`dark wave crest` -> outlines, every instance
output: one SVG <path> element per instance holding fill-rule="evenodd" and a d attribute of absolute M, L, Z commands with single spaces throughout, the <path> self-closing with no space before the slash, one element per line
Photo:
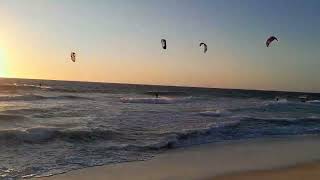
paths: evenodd
<path fill-rule="evenodd" d="M 278 136 L 302 135 L 319 134 L 320 132 L 320 117 L 296 118 L 282 118 L 262 119 L 264 118 L 239 117 L 238 120 L 228 122 L 212 126 L 208 128 L 191 130 L 179 132 L 175 132 L 167 133 L 165 139 L 158 143 L 152 145 L 146 148 L 153 149 L 169 149 L 177 147 L 181 147 L 220 141 L 241 139 L 256 138 Z"/>
<path fill-rule="evenodd" d="M 8 143 L 14 143 L 18 142 L 27 143 L 43 143 L 55 140 L 61 140 L 75 143 L 80 142 L 108 141 L 112 140 L 119 141 L 125 141 L 128 145 L 116 147 L 118 148 L 127 149 L 137 149 L 154 150 L 163 149 L 200 144 L 225 140 L 230 140 L 250 138 L 255 138 L 271 136 L 296 135 L 307 134 L 316 134 L 320 133 L 320 118 L 316 117 L 302 118 L 269 118 L 235 117 L 236 120 L 210 124 L 212 125 L 206 128 L 200 129 L 184 130 L 176 132 L 154 133 L 142 133 L 138 134 L 134 133 L 130 133 L 123 134 L 114 130 L 108 130 L 96 128 L 94 129 L 69 129 L 49 127 L 37 127 L 26 129 L 22 129 L 0 130 L 0 141 Z M 138 143 L 142 139 L 144 140 L 142 144 Z"/>
<path fill-rule="evenodd" d="M 106 140 L 114 138 L 120 134 L 111 130 L 101 130 L 97 129 L 91 130 L 77 130 L 49 127 L 33 127 L 35 128 L 22 129 L 18 129 L 0 130 L 0 139 L 2 142 L 11 143 L 23 142 L 26 143 L 43 143 L 48 142 L 54 140 L 63 140 L 73 142 L 94 141 L 100 139 Z"/>

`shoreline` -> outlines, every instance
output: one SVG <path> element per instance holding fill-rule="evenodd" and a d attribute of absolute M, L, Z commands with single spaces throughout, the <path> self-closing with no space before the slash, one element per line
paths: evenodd
<path fill-rule="evenodd" d="M 305 136 L 303 137 L 292 137 L 284 139 L 260 139 L 222 143 L 208 144 L 191 147 L 172 150 L 156 156 L 150 160 L 106 165 L 102 166 L 92 167 L 71 171 L 63 174 L 31 179 L 59 180 L 92 179 L 98 180 L 107 179 L 115 179 L 120 180 L 124 179 L 141 180 L 150 180 L 148 179 L 161 180 L 181 179 L 185 180 L 202 179 L 206 180 L 212 179 L 225 180 L 231 178 L 236 179 L 253 174 L 266 173 L 271 175 L 273 171 L 282 171 L 298 165 L 297 167 L 306 166 L 311 163 L 316 165 L 320 168 L 317 163 L 320 158 L 320 136 Z"/>

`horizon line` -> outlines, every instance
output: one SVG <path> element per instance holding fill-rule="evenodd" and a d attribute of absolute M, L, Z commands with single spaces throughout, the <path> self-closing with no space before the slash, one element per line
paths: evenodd
<path fill-rule="evenodd" d="M 178 85 L 158 84 L 144 84 L 136 83 L 116 82 L 96 81 L 89 81 L 73 80 L 53 79 L 45 79 L 31 78 L 27 78 L 9 77 L 0 77 L 0 79 L 11 79 L 30 80 L 34 80 L 53 81 L 59 81 L 72 82 L 91 83 L 111 84 L 121 84 L 130 85 L 149 86 L 169 87 L 187 88 L 191 88 L 208 89 L 214 89 L 229 90 L 233 90 L 252 91 L 260 91 L 277 92 L 296 93 L 301 93 L 301 94 L 305 93 L 312 94 L 320 94 L 320 92 L 316 92 L 306 91 L 307 92 L 299 91 L 280 90 L 270 89 L 248 89 L 232 88 L 216 87 L 198 86 Z"/>

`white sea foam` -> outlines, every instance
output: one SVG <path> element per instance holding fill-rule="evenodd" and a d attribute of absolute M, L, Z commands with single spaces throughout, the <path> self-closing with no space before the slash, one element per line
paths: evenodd
<path fill-rule="evenodd" d="M 120 98 L 121 102 L 126 103 L 133 103 L 150 104 L 169 104 L 181 102 L 186 102 L 190 100 L 191 98 L 192 97 L 180 98 L 162 97 L 158 98 L 142 97 L 132 97 L 126 98 Z"/>
<path fill-rule="evenodd" d="M 318 104 L 320 104 L 320 100 L 309 100 L 311 101 L 307 101 L 307 103 Z"/>
<path fill-rule="evenodd" d="M 232 114 L 230 113 L 232 112 L 225 110 L 211 110 L 213 111 L 207 110 L 209 111 L 204 111 L 199 113 L 200 115 L 205 116 L 218 117 L 228 115 Z"/>

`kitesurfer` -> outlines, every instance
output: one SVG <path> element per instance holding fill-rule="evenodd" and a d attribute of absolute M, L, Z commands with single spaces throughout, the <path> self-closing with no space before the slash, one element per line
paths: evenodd
<path fill-rule="evenodd" d="M 201 42 L 200 45 L 201 46 L 199 47 L 204 46 L 204 53 L 208 52 L 207 51 L 207 45 L 205 43 Z"/>
<path fill-rule="evenodd" d="M 278 40 L 279 39 L 274 36 L 272 36 L 268 38 L 266 42 L 266 46 L 269 47 L 272 42 L 276 40 L 277 42 Z"/>
<path fill-rule="evenodd" d="M 165 39 L 161 39 L 162 48 L 164 49 L 168 49 L 167 48 L 166 40 Z"/>

